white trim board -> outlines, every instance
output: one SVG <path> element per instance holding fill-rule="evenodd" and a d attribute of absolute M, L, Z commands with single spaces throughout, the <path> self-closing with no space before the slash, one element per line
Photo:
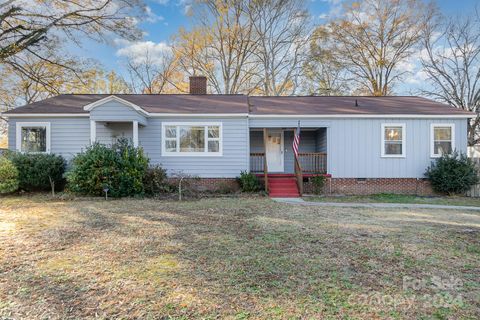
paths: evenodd
<path fill-rule="evenodd" d="M 154 117 L 203 117 L 207 118 L 212 117 L 248 117 L 248 113 L 236 113 L 212 114 L 198 114 L 172 113 L 149 113 L 149 116 Z"/>
<path fill-rule="evenodd" d="M 52 114 L 46 113 L 28 113 L 30 114 L 24 113 L 26 114 L 20 113 L 16 114 L 12 113 L 13 114 L 4 114 L 1 116 L 8 117 L 22 117 L 26 118 L 26 117 L 30 118 L 35 117 L 47 118 L 62 117 L 88 117 L 91 115 L 88 113 L 75 114 L 71 114 L 51 113 Z"/>
<path fill-rule="evenodd" d="M 16 141 L 15 139 L 16 144 L 15 149 L 19 152 L 25 152 L 21 150 L 21 131 L 23 127 L 45 127 L 46 129 L 46 151 L 44 152 L 38 152 L 41 153 L 50 153 L 51 151 L 51 126 L 50 122 L 17 122 L 16 125 Z"/>
<path fill-rule="evenodd" d="M 198 117 L 208 118 L 211 117 L 247 117 L 253 119 L 273 118 L 284 119 L 313 118 L 321 119 L 352 118 L 383 118 L 388 119 L 388 118 L 411 119 L 469 119 L 475 116 L 463 115 L 421 115 L 415 114 L 407 115 L 403 114 L 399 115 L 387 115 L 383 114 L 367 115 L 338 114 L 330 115 L 254 115 L 246 113 L 240 113 L 210 114 L 206 113 L 198 114 L 172 113 L 150 113 L 143 110 L 143 114 L 152 117 Z M 8 114 L 0 114 L 4 117 L 40 117 L 44 118 L 53 117 L 89 117 L 90 113 L 72 114 L 50 113 L 12 113 Z"/>
<path fill-rule="evenodd" d="M 441 154 L 435 154 L 434 151 L 434 128 L 437 127 L 450 127 L 451 129 L 451 143 L 452 151 L 453 153 L 456 149 L 455 142 L 455 124 L 453 123 L 431 123 L 430 126 L 430 157 L 433 158 L 438 158 L 442 156 Z"/>
<path fill-rule="evenodd" d="M 164 157 L 223 157 L 223 122 L 162 122 L 161 127 L 161 137 L 160 141 L 161 145 L 161 156 Z M 180 138 L 179 133 L 178 126 L 200 126 L 206 128 L 205 133 L 205 152 L 167 152 L 165 149 L 165 141 L 166 137 L 165 132 L 165 126 L 177 126 L 176 139 L 177 150 L 180 145 Z M 208 126 L 219 126 L 219 138 L 213 139 L 208 139 Z M 208 152 L 208 140 L 216 140 L 218 139 L 219 143 L 219 152 Z"/>
<path fill-rule="evenodd" d="M 195 118 L 199 117 L 206 118 L 231 117 L 246 117 L 249 115 L 246 113 L 218 114 L 195 114 L 173 113 L 149 113 L 145 111 L 145 115 L 152 117 L 173 117 L 186 118 L 190 117 Z M 53 117 L 88 117 L 91 115 L 88 113 L 77 114 L 73 114 L 37 113 L 21 114 L 17 114 L 11 113 L 13 114 L 5 114 L 2 116 L 7 117 L 40 117 L 44 118 Z"/>
<path fill-rule="evenodd" d="M 308 118 L 317 118 L 321 119 L 336 118 L 396 118 L 409 119 L 407 118 L 416 119 L 466 119 L 474 117 L 469 115 L 429 115 L 407 114 L 371 114 L 367 115 L 349 114 L 343 114 L 321 115 L 300 115 L 302 114 L 294 115 L 278 115 L 272 114 L 270 115 L 249 115 L 249 118 L 255 119 L 272 118 L 285 118 L 289 119 Z"/>
<path fill-rule="evenodd" d="M 406 158 L 406 123 L 382 123 L 381 126 L 381 157 L 384 158 Z M 400 154 L 386 154 L 385 151 L 385 128 L 387 127 L 401 127 L 402 131 L 402 153 Z"/>
<path fill-rule="evenodd" d="M 124 105 L 132 108 L 136 111 L 145 115 L 149 114 L 139 106 L 135 104 L 123 99 L 113 95 L 104 98 L 96 101 L 92 103 L 86 105 L 82 108 L 86 111 L 89 111 L 94 110 L 93 109 L 111 101 L 115 101 Z"/>

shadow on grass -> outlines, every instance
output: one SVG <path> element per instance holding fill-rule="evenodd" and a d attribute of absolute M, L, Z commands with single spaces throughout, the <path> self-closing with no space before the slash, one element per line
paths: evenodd
<path fill-rule="evenodd" d="M 349 300 L 350 294 L 360 294 L 374 290 L 383 293 L 403 295 L 401 275 L 420 276 L 439 271 L 439 265 L 445 266 L 442 271 L 462 277 L 456 265 L 448 265 L 463 247 L 449 247 L 456 239 L 445 237 L 446 231 L 457 230 L 458 226 L 411 219 L 407 221 L 392 219 L 390 211 L 382 214 L 370 209 L 293 208 L 265 200 L 235 200 L 228 199 L 180 203 L 170 202 L 124 200 L 120 201 L 84 203 L 79 208 L 75 203 L 66 203 L 60 208 L 70 214 L 63 225 L 46 228 L 37 240 L 42 242 L 43 252 L 35 251 L 35 242 L 30 243 L 27 251 L 18 255 L 19 266 L 6 277 L 1 292 L 16 286 L 31 290 L 28 295 L 6 294 L 7 299 L 20 305 L 19 315 L 32 314 L 39 318 L 51 307 L 52 312 L 44 314 L 60 317 L 89 317 L 94 313 L 104 317 L 220 317 L 286 318 L 291 317 L 379 317 L 392 311 L 392 306 L 382 306 L 377 310 L 368 305 L 355 303 Z M 417 305 L 412 309 L 399 309 L 403 317 L 418 317 L 433 311 Z M 467 246 L 459 264 L 475 263 L 475 247 Z M 469 234 L 460 241 L 471 241 Z M 17 233 L 10 241 L 22 238 Z M 421 223 L 429 224 L 425 229 Z"/>

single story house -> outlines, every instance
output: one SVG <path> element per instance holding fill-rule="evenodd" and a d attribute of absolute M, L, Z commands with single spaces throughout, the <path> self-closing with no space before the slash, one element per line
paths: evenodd
<path fill-rule="evenodd" d="M 8 120 L 9 149 L 21 152 L 43 152 L 59 154 L 68 159 L 95 142 L 110 144 L 120 137 L 130 138 L 134 145 L 143 147 L 152 164 L 160 164 L 171 174 L 178 172 L 200 177 L 201 184 L 211 187 L 220 184 L 233 183 L 242 171 L 254 172 L 266 181 L 266 187 L 272 196 L 297 196 L 307 187 L 311 176 L 321 174 L 329 176 L 328 192 L 350 194 L 387 192 L 408 193 L 429 193 L 428 183 L 423 180 L 425 170 L 435 158 L 454 151 L 467 153 L 467 123 L 473 114 L 425 98 L 410 96 L 373 97 L 357 96 L 302 96 L 274 97 L 235 95 L 206 95 L 206 77 L 192 77 L 190 94 L 157 95 L 131 94 L 104 95 L 100 94 L 63 94 L 2 113 Z M 292 148 L 295 131 L 300 127 L 300 142 L 297 158 Z"/>

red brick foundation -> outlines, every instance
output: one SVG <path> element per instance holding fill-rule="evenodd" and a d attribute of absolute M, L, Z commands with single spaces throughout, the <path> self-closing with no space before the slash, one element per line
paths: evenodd
<path fill-rule="evenodd" d="M 424 196 L 435 195 L 428 180 L 412 178 L 368 178 L 364 179 L 350 178 L 326 178 L 323 194 L 350 195 L 366 195 L 382 193 L 407 194 Z M 185 179 L 190 189 L 198 191 L 205 191 L 223 193 L 234 192 L 240 189 L 237 180 L 233 178 L 201 178 L 197 179 Z M 314 186 L 307 178 L 304 184 L 304 194 L 310 194 L 314 193 Z M 177 179 L 168 179 L 173 185 L 178 185 Z"/>
<path fill-rule="evenodd" d="M 429 181 L 424 179 L 408 178 L 368 178 L 364 179 L 348 178 L 330 178 L 332 179 L 327 179 L 324 190 L 326 194 L 362 195 L 366 195 L 382 193 L 406 194 L 426 196 L 434 194 Z M 313 190 L 311 183 L 305 183 L 305 193 Z"/>
<path fill-rule="evenodd" d="M 188 185 L 188 189 L 189 188 L 196 191 L 206 191 L 224 193 L 239 191 L 240 187 L 236 179 L 232 178 L 199 178 L 197 179 L 185 179 L 185 185 Z M 169 182 L 174 185 L 178 185 L 178 179 L 170 178 Z"/>

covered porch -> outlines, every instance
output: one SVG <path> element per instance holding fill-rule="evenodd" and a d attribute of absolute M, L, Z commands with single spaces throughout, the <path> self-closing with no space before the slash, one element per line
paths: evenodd
<path fill-rule="evenodd" d="M 91 143 L 97 142 L 102 144 L 109 145 L 116 143 L 119 139 L 123 138 L 127 139 L 131 142 L 134 147 L 138 147 L 139 143 L 138 133 L 140 127 L 144 126 L 144 124 L 141 124 L 137 121 L 97 121 L 91 120 Z"/>
<path fill-rule="evenodd" d="M 328 150 L 327 127 L 309 127 L 300 129 L 300 143 L 298 149 L 298 157 L 296 157 L 293 148 L 293 141 L 297 128 L 254 128 L 250 129 L 250 172 L 254 173 L 263 178 L 265 182 L 265 189 L 270 195 L 275 194 L 279 196 L 289 196 L 302 195 L 304 179 L 310 177 L 317 175 L 326 175 L 328 171 L 327 160 Z M 292 184 L 287 188 L 288 183 L 296 184 L 296 191 L 294 192 Z M 283 190 L 273 190 L 278 187 Z M 277 183 L 281 178 L 281 183 Z"/>
<path fill-rule="evenodd" d="M 295 173 L 295 156 L 292 148 L 295 128 L 287 128 L 283 129 L 271 128 L 255 129 L 250 130 L 250 172 L 263 174 L 265 170 L 270 173 Z M 298 160 L 304 174 L 327 174 L 327 128 L 301 128 Z"/>

